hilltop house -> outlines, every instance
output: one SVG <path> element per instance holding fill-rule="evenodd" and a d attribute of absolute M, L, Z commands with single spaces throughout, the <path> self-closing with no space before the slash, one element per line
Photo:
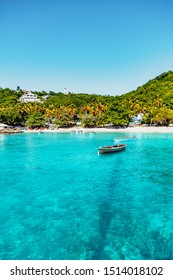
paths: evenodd
<path fill-rule="evenodd" d="M 22 102 L 41 102 L 41 101 L 36 94 L 34 94 L 30 91 L 23 91 L 24 94 L 21 96 L 19 100 Z"/>
<path fill-rule="evenodd" d="M 142 119 L 144 115 L 143 113 L 140 113 L 135 116 L 132 116 L 131 119 L 130 125 L 140 125 L 142 121 Z"/>
<path fill-rule="evenodd" d="M 3 130 L 8 128 L 10 127 L 6 124 L 0 123 L 0 130 Z"/>

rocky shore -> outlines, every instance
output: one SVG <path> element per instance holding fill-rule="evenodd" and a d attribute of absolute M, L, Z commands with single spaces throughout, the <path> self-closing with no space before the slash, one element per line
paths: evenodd
<path fill-rule="evenodd" d="M 8 129 L 10 128 L 6 129 L 0 129 L 0 134 L 10 134 L 23 133 L 23 130 L 19 129 L 12 128 Z"/>

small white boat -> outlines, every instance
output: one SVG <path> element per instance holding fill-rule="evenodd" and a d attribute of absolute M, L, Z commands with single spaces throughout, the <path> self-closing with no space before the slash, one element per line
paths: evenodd
<path fill-rule="evenodd" d="M 92 131 L 88 133 L 90 134 L 93 135 L 91 134 L 96 134 L 96 132 L 95 131 Z"/>
<path fill-rule="evenodd" d="M 75 132 L 78 133 L 83 133 L 83 130 L 81 129 L 79 129 Z"/>
<path fill-rule="evenodd" d="M 114 142 L 122 142 L 129 141 L 133 141 L 138 139 L 137 136 L 125 136 L 121 138 L 114 138 Z"/>
<path fill-rule="evenodd" d="M 79 129 L 72 130 L 72 133 L 79 133 L 77 134 L 82 133 L 83 133 L 83 130 L 81 128 L 77 128 Z"/>

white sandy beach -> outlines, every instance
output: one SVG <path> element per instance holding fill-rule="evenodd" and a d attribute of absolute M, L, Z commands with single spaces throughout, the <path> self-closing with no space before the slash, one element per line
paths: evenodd
<path fill-rule="evenodd" d="M 173 127 L 158 127 L 151 126 L 147 127 L 137 127 L 119 128 L 80 128 L 84 134 L 85 133 L 93 132 L 99 133 L 103 132 L 110 133 L 116 133 L 120 132 L 129 133 L 173 133 Z M 37 133 L 41 132 L 60 133 L 64 132 L 67 133 L 69 132 L 70 133 L 75 130 L 74 126 L 73 128 L 62 128 L 51 130 L 52 129 L 36 130 L 26 130 L 23 132 L 28 133 Z"/>

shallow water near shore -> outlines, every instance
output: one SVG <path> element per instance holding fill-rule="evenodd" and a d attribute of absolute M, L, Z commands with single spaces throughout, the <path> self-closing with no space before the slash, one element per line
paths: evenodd
<path fill-rule="evenodd" d="M 173 134 L 137 134 L 138 140 L 127 142 L 126 150 L 115 154 L 103 155 L 98 155 L 98 147 L 104 145 L 113 145 L 113 138 L 130 134 L 120 133 L 77 134 L 63 133 L 54 134 L 50 133 L 34 134 L 0 135 L 0 240 L 0 259 L 14 260 L 19 259 L 45 259 L 70 260 L 83 259 L 87 260 L 104 259 L 112 260 L 173 259 L 173 159 L 172 155 L 173 147 Z"/>

